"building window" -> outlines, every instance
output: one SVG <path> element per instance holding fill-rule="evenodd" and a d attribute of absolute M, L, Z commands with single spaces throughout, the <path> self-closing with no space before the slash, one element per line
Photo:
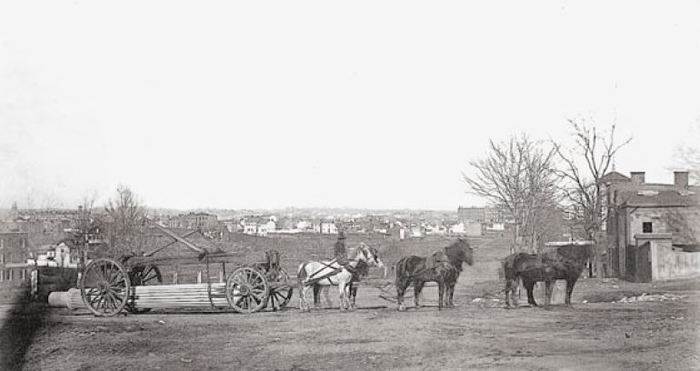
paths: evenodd
<path fill-rule="evenodd" d="M 652 222 L 643 222 L 642 225 L 642 232 L 645 233 L 653 233 L 652 224 Z"/>

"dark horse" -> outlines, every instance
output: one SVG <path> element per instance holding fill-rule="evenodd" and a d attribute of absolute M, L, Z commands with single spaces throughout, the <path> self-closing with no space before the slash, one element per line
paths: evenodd
<path fill-rule="evenodd" d="M 586 262 L 592 255 L 591 246 L 587 245 L 579 246 L 575 245 L 559 246 L 556 251 L 539 254 L 515 253 L 505 258 L 503 265 L 506 280 L 505 291 L 506 307 L 511 307 L 510 296 L 513 300 L 513 306 L 517 307 L 517 300 L 514 294 L 520 279 L 527 291 L 528 303 L 537 307 L 533 293 L 535 282 L 545 282 L 545 305 L 551 305 L 552 283 L 559 279 L 566 279 L 566 297 L 565 301 L 566 305 L 571 305 L 571 296 L 575 284 L 585 267 Z"/>
<path fill-rule="evenodd" d="M 403 299 L 406 290 L 412 283 L 414 288 L 414 301 L 416 308 L 420 308 L 419 297 L 425 282 L 437 282 L 439 290 L 439 300 L 438 307 L 442 310 L 443 304 L 448 307 L 454 306 L 452 301 L 455 287 L 458 277 L 462 270 L 463 263 L 473 265 L 473 251 L 466 240 L 460 238 L 442 251 L 437 252 L 429 257 L 409 256 L 401 258 L 396 264 L 396 279 L 395 283 L 397 291 L 398 309 L 401 311 L 405 310 Z"/>

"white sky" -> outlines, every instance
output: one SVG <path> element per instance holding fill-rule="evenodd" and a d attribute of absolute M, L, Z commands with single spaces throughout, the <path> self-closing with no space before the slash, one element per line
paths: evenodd
<path fill-rule="evenodd" d="M 674 147 L 689 140 L 687 132 L 700 125 L 700 1 L 612 2 L 420 2 L 375 0 L 347 2 L 145 2 L 49 1 L 38 4 L 29 1 L 0 3 L 0 208 L 12 203 L 74 207 L 85 194 L 95 193 L 104 201 L 120 182 L 132 187 L 147 205 L 162 207 L 268 208 L 294 206 L 454 209 L 458 206 L 484 203 L 467 193 L 461 175 L 469 160 L 484 155 L 489 138 L 503 139 L 509 134 L 526 130 L 532 137 L 568 141 L 566 117 L 591 116 L 604 126 L 616 118 L 621 136 L 632 135 L 635 139 L 616 159 L 617 171 L 647 171 L 647 181 L 672 181 Z"/>

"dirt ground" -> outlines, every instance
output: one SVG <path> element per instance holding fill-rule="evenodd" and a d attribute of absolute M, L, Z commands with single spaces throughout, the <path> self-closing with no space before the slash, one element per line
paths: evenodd
<path fill-rule="evenodd" d="M 377 298 L 378 291 L 369 287 L 361 288 L 357 311 L 341 313 L 335 308 L 302 313 L 293 308 L 278 312 L 268 312 L 245 315 L 218 312 L 198 313 L 154 313 L 106 318 L 98 318 L 85 314 L 70 314 L 64 309 L 50 309 L 24 356 L 23 368 L 31 370 L 150 369 L 308 370 L 407 369 L 423 370 L 466 369 L 513 369 L 536 370 L 559 369 L 700 369 L 700 279 L 654 284 L 635 284 L 612 280 L 582 279 L 575 291 L 572 306 L 554 305 L 548 309 L 522 306 L 518 309 L 504 310 L 498 280 L 477 283 L 460 280 L 456 294 L 457 308 L 440 311 L 434 306 L 435 289 L 429 288 L 424 294 L 426 307 L 398 313 L 394 305 Z M 618 301 L 643 293 L 659 299 L 627 303 Z M 560 287 L 555 292 L 555 303 L 562 303 Z M 542 288 L 537 289 L 541 301 Z"/>

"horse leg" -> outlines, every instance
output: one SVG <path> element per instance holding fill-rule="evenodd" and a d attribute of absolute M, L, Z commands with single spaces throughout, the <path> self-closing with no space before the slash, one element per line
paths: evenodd
<path fill-rule="evenodd" d="M 456 285 L 456 280 L 455 282 L 451 282 L 448 286 L 448 295 L 449 307 L 454 307 L 453 299 L 455 287 Z"/>
<path fill-rule="evenodd" d="M 506 308 L 517 307 L 518 305 L 518 299 L 516 295 L 516 290 L 519 283 L 517 279 L 506 279 L 505 296 Z M 512 306 L 510 305 L 512 300 Z"/>
<path fill-rule="evenodd" d="M 313 284 L 313 293 L 314 307 L 315 309 L 319 309 L 320 301 L 320 293 L 323 289 L 323 287 L 317 284 Z"/>
<path fill-rule="evenodd" d="M 510 279 L 506 278 L 505 287 L 505 302 L 506 308 L 510 308 L 511 307 L 510 302 L 510 292 L 512 283 Z"/>
<path fill-rule="evenodd" d="M 308 286 L 306 286 L 302 283 L 300 281 L 299 288 L 299 307 L 300 311 L 304 311 L 308 310 L 308 304 L 306 301 L 306 296 L 308 288 Z"/>
<path fill-rule="evenodd" d="M 511 281 L 510 295 L 512 300 L 512 304 L 516 309 L 519 305 L 520 285 L 520 279 L 516 279 Z M 518 295 L 516 295 L 516 290 L 517 292 Z"/>
<path fill-rule="evenodd" d="M 528 299 L 528 303 L 533 306 L 537 306 L 537 304 L 535 301 L 533 292 L 535 283 L 537 282 L 529 280 L 525 280 L 524 279 L 523 284 L 527 292 Z"/>
<path fill-rule="evenodd" d="M 332 308 L 333 304 L 331 299 L 330 296 L 330 292 L 331 286 L 328 286 L 324 287 L 322 291 L 323 291 L 326 304 L 326 308 Z"/>
<path fill-rule="evenodd" d="M 546 281 L 545 279 L 545 305 L 546 307 L 550 306 L 551 302 L 551 298 L 553 289 L 553 283 L 551 280 L 547 279 Z"/>
<path fill-rule="evenodd" d="M 346 310 L 345 309 L 345 282 L 340 281 L 338 286 L 339 294 L 339 308 L 341 312 Z"/>
<path fill-rule="evenodd" d="M 401 311 L 405 311 L 405 307 L 403 303 L 405 291 L 408 285 L 408 281 L 407 283 L 406 280 L 397 280 L 396 282 L 397 298 L 398 310 Z"/>
<path fill-rule="evenodd" d="M 425 283 L 426 282 L 420 281 L 415 281 L 413 282 L 414 288 L 414 301 L 415 307 L 416 309 L 420 308 L 419 300 L 421 292 Z"/>
<path fill-rule="evenodd" d="M 567 305 L 571 305 L 571 297 L 573 290 L 575 284 L 577 280 L 576 278 L 566 279 L 566 293 L 565 304 Z"/>
<path fill-rule="evenodd" d="M 443 302 L 445 290 L 445 285 L 444 281 L 440 280 L 438 280 L 438 310 L 442 310 L 443 306 Z"/>
<path fill-rule="evenodd" d="M 350 302 L 351 309 L 356 309 L 356 299 L 358 287 L 356 283 L 351 283 L 350 286 L 350 296 L 351 304 Z"/>

